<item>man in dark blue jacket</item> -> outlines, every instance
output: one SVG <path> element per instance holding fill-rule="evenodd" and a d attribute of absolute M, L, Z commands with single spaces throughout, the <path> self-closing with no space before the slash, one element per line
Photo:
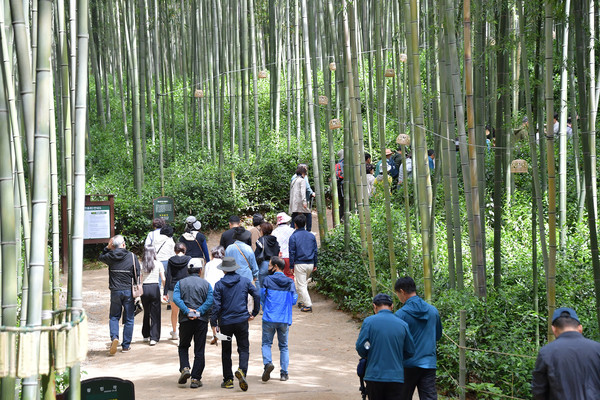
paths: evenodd
<path fill-rule="evenodd" d="M 260 310 L 260 294 L 249 279 L 235 273 L 239 266 L 233 257 L 224 257 L 222 263 L 218 268 L 224 271 L 225 275 L 215 285 L 213 293 L 214 302 L 211 317 L 211 324 L 214 336 L 217 332 L 229 336 L 235 335 L 239 354 L 239 367 L 234 376 L 239 380 L 240 387 L 244 392 L 249 388 L 246 378 L 249 356 L 249 329 L 248 322 L 253 320 Z M 224 340 L 222 344 L 222 363 L 224 380 L 220 387 L 229 389 L 233 387 L 233 381 L 231 351 L 232 344 L 230 340 Z M 254 298 L 254 305 L 251 315 L 248 311 L 248 293 Z"/>
<path fill-rule="evenodd" d="M 297 286 L 297 290 L 300 300 L 298 304 L 302 312 L 312 312 L 312 302 L 307 289 L 307 281 L 313 271 L 317 266 L 317 254 L 318 250 L 315 235 L 305 230 L 306 218 L 303 214 L 300 214 L 293 219 L 296 228 L 295 232 L 290 236 L 289 245 L 290 265 L 290 269 L 294 271 Z"/>
<path fill-rule="evenodd" d="M 275 333 L 277 332 L 279 351 L 280 349 L 280 380 L 285 381 L 289 380 L 288 373 L 289 358 L 288 341 L 289 327 L 292 323 L 292 307 L 296 302 L 298 297 L 295 290 L 294 281 L 290 278 L 286 277 L 283 272 L 285 265 L 284 261 L 280 257 L 273 256 L 270 260 L 268 268 L 269 274 L 264 280 L 261 290 L 261 304 L 263 305 L 262 334 L 262 352 L 264 367 L 264 371 L 262 377 L 262 381 L 267 382 L 270 378 L 270 374 L 274 368 L 272 361 L 271 347 Z"/>
<path fill-rule="evenodd" d="M 415 344 L 415 355 L 404 361 L 404 374 L 405 378 L 401 399 L 412 399 L 415 388 L 418 388 L 419 396 L 421 400 L 437 399 L 436 384 L 436 343 L 442 336 L 442 327 L 438 310 L 433 306 L 429 304 L 416 295 L 416 285 L 412 277 L 406 276 L 396 281 L 395 290 L 399 300 L 405 305 L 395 313 L 400 318 L 407 323 Z"/>
<path fill-rule="evenodd" d="M 564 399 L 577 400 L 600 399 L 600 343 L 584 338 L 582 334 L 582 326 L 574 309 L 562 307 L 555 310 L 552 320 L 552 330 L 556 340 L 544 346 L 540 349 L 533 373 L 532 392 L 534 400 L 553 400 Z"/>
<path fill-rule="evenodd" d="M 361 357 L 367 359 L 367 364 L 364 379 L 366 381 L 369 400 L 398 399 L 401 393 L 402 387 L 405 380 L 404 375 L 403 361 L 413 355 L 415 350 L 413 340 L 407 324 L 392 313 L 393 302 L 390 295 L 379 293 L 373 299 L 373 309 L 376 314 L 365 318 L 356 343 L 356 350 Z"/>
<path fill-rule="evenodd" d="M 173 300 L 179 309 L 178 315 L 180 331 L 180 339 L 178 349 L 181 373 L 178 383 L 185 384 L 191 375 L 191 381 L 190 388 L 197 388 L 202 386 L 201 378 L 205 365 L 205 347 L 208 323 L 211 308 L 213 301 L 213 292 L 209 282 L 200 277 L 201 267 L 188 268 L 189 276 L 177 282 L 174 289 Z M 188 353 L 192 338 L 194 339 L 194 363 L 190 373 L 189 353 Z"/>

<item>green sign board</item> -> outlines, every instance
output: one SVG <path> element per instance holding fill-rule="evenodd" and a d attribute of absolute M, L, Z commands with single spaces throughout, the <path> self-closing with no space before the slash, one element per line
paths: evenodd
<path fill-rule="evenodd" d="M 160 197 L 153 200 L 153 218 L 163 218 L 166 222 L 170 223 L 174 223 L 174 202 L 172 198 L 168 197 Z"/>

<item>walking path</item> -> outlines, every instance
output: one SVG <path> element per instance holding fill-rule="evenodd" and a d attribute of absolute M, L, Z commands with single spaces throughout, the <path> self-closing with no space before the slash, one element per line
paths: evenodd
<path fill-rule="evenodd" d="M 177 384 L 179 373 L 177 342 L 168 339 L 170 329 L 169 314 L 163 305 L 161 341 L 153 348 L 144 342 L 141 333 L 141 315 L 136 317 L 132 344 L 130 353 L 117 352 L 114 356 L 108 356 L 109 334 L 108 329 L 109 299 L 107 269 L 84 271 L 84 304 L 89 320 L 89 347 L 88 358 L 82 365 L 82 370 L 86 372 L 82 379 L 104 376 L 114 376 L 134 381 L 137 399 L 235 398 L 266 399 L 280 398 L 285 394 L 285 399 L 360 399 L 356 371 L 357 356 L 354 347 L 360 325 L 338 310 L 332 301 L 312 291 L 313 313 L 304 314 L 295 308 L 289 339 L 290 354 L 289 381 L 279 382 L 278 348 L 274 343 L 273 356 L 275 367 L 271 381 L 264 383 L 260 380 L 263 369 L 261 353 L 261 323 L 258 318 L 250 323 L 250 358 L 248 374 L 249 390 L 243 393 L 237 384 L 233 390 L 222 389 L 221 348 L 206 344 L 206 367 L 202 379 L 204 387 L 197 389 L 184 388 Z M 237 366 L 237 353 L 233 350 L 233 366 Z M 193 356 L 192 348 L 189 355 Z"/>
<path fill-rule="evenodd" d="M 263 368 L 261 352 L 261 314 L 250 325 L 250 356 L 248 374 L 249 390 L 243 393 L 234 379 L 235 389 L 222 389 L 221 348 L 206 343 L 206 367 L 202 376 L 203 387 L 195 389 L 178 385 L 179 365 L 177 348 L 178 342 L 168 339 L 171 330 L 170 312 L 162 305 L 162 326 L 161 339 L 156 346 L 150 347 L 143 339 L 141 332 L 142 319 L 140 315 L 135 318 L 134 332 L 130 353 L 117 352 L 114 356 L 109 356 L 108 349 L 110 343 L 108 326 L 109 306 L 108 271 L 102 263 L 102 269 L 86 269 L 83 278 L 83 300 L 89 323 L 88 359 L 82 364 L 83 379 L 105 376 L 111 376 L 131 380 L 135 385 L 136 399 L 183 399 L 200 398 L 223 399 L 234 398 L 257 399 L 312 399 L 332 400 L 360 399 L 359 382 L 356 372 L 358 357 L 355 350 L 355 342 L 359 332 L 360 324 L 338 309 L 335 303 L 312 290 L 313 313 L 302 313 L 294 306 L 293 321 L 289 336 L 290 363 L 289 368 L 289 381 L 279 382 L 279 353 L 275 339 L 272 351 L 275 368 L 269 382 L 263 383 L 261 379 Z M 206 236 L 209 249 L 218 243 L 221 232 L 213 232 Z M 232 358 L 234 371 L 237 367 L 237 351 L 234 343 Z M 193 344 L 190 350 L 190 363 L 193 359 Z M 209 341 L 212 335 L 209 328 Z"/>

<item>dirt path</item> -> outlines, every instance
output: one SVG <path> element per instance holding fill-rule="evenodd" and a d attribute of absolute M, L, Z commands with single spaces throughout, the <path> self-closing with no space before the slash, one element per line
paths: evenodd
<path fill-rule="evenodd" d="M 132 344 L 130 353 L 117 352 L 115 356 L 108 356 L 109 335 L 108 322 L 109 298 L 107 269 L 84 271 L 84 304 L 89 320 L 89 348 L 88 359 L 81 365 L 86 374 L 83 378 L 114 376 L 134 381 L 137 399 L 239 398 L 266 399 L 286 398 L 291 399 L 360 399 L 356 371 L 357 356 L 354 347 L 360 325 L 343 312 L 338 311 L 332 301 L 312 291 L 313 314 L 305 314 L 294 308 L 293 323 L 290 329 L 289 342 L 290 353 L 289 382 L 279 382 L 279 354 L 275 344 L 273 351 L 273 357 L 276 368 L 272 376 L 276 378 L 266 383 L 261 382 L 263 366 L 261 354 L 261 323 L 259 319 L 250 323 L 250 357 L 248 374 L 249 390 L 243 393 L 237 385 L 232 391 L 220 388 L 222 377 L 220 347 L 206 345 L 206 367 L 202 379 L 204 386 L 196 390 L 181 387 L 176 383 L 179 376 L 178 368 L 177 341 L 167 339 L 170 329 L 169 313 L 163 305 L 161 341 L 152 348 L 144 342 L 141 333 L 141 316 L 136 317 Z M 213 232 L 208 235 L 209 248 L 218 242 L 221 232 Z M 233 351 L 233 366 L 237 366 L 237 353 Z"/>

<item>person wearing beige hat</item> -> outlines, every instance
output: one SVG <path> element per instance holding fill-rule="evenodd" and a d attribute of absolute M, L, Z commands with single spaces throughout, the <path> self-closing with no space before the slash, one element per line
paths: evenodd
<path fill-rule="evenodd" d="M 277 214 L 277 227 L 273 230 L 272 235 L 276 237 L 279 245 L 280 249 L 279 257 L 283 259 L 285 263 L 285 267 L 283 271 L 286 276 L 290 278 L 294 279 L 294 275 L 289 266 L 289 240 L 294 230 L 289 224 L 291 218 L 286 212 L 281 212 Z"/>

